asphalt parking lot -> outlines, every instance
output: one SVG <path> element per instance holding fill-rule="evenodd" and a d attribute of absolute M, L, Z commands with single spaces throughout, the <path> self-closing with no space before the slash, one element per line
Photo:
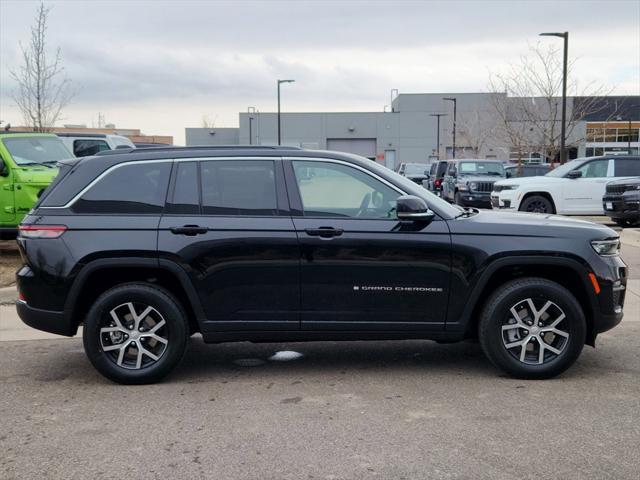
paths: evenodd
<path fill-rule="evenodd" d="M 117 386 L 98 375 L 85 358 L 80 338 L 0 342 L 0 479 L 69 478 L 354 479 L 490 478 L 637 479 L 640 461 L 640 295 L 629 291 L 623 324 L 598 338 L 597 348 L 586 347 L 576 365 L 558 379 L 543 381 L 524 381 L 507 378 L 491 366 L 476 343 L 442 345 L 427 341 L 282 344 L 236 344 L 206 345 L 195 337 L 181 366 L 163 384 L 131 387 Z M 640 248 L 624 246 L 623 257 L 630 266 L 632 282 L 640 282 Z M 302 355 L 286 354 L 272 355 L 289 350 Z"/>

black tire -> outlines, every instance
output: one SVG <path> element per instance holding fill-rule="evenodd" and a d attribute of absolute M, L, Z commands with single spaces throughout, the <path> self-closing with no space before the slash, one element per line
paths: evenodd
<path fill-rule="evenodd" d="M 640 225 L 640 220 L 631 220 L 615 219 L 614 222 L 619 226 L 623 228 L 627 228 L 634 227 Z"/>
<path fill-rule="evenodd" d="M 462 194 L 461 196 L 460 192 L 456 192 L 454 198 L 454 203 L 457 205 L 462 206 L 464 207 L 465 205 L 463 200 L 462 199 Z"/>
<path fill-rule="evenodd" d="M 553 204 L 549 199 L 543 196 L 539 195 L 533 195 L 524 199 L 520 206 L 519 211 L 554 214 L 555 212 Z"/>
<path fill-rule="evenodd" d="M 561 285 L 545 279 L 529 277 L 511 281 L 499 287 L 488 299 L 483 309 L 479 324 L 479 340 L 484 353 L 494 365 L 514 377 L 525 379 L 541 379 L 554 377 L 568 369 L 578 358 L 584 345 L 586 336 L 586 322 L 584 314 L 575 297 Z M 528 298 L 538 305 L 552 303 L 544 312 L 549 316 L 540 320 L 543 325 L 550 317 L 563 318 L 557 328 L 567 334 L 567 338 L 547 331 L 553 322 L 553 318 L 545 327 L 527 326 L 528 330 L 521 329 L 515 324 L 526 323 L 528 316 L 517 321 L 511 312 L 512 306 L 520 316 L 527 312 Z M 508 345 L 516 345 L 519 339 L 510 340 L 506 337 L 511 334 L 524 336 L 519 345 L 508 348 Z M 539 330 L 545 331 L 533 340 L 524 342 L 529 336 L 533 337 Z M 552 346 L 559 354 L 554 353 L 546 348 Z M 515 305 L 526 305 L 519 312 Z M 540 351 L 542 349 L 542 363 L 538 363 Z M 525 361 L 520 358 L 524 349 Z M 539 346 L 541 341 L 545 341 L 545 347 Z M 551 339 L 551 345 L 544 339 Z M 503 326 L 509 329 L 503 331 Z"/>
<path fill-rule="evenodd" d="M 131 283 L 114 287 L 99 296 L 90 309 L 84 322 L 83 335 L 83 342 L 86 355 L 95 368 L 108 379 L 121 384 L 145 384 L 157 382 L 168 374 L 182 360 L 190 334 L 186 315 L 181 305 L 170 292 L 160 287 L 144 283 Z M 140 332 L 125 326 L 126 318 L 133 318 L 127 312 L 129 303 L 133 304 L 134 312 L 139 316 Z M 117 329 L 111 311 L 117 312 L 116 316 L 122 315 L 120 322 L 127 329 L 112 333 L 101 333 L 101 328 Z M 140 365 L 131 365 L 138 356 L 143 359 Z M 166 339 L 166 344 L 159 342 L 149 335 Z M 122 341 L 113 341 L 113 335 L 121 336 Z M 148 351 L 159 358 L 155 360 L 145 353 Z M 156 326 L 160 329 L 149 328 L 145 332 L 145 325 Z M 118 356 L 120 352 L 127 343 L 122 356 Z M 145 311 L 149 311 L 148 315 L 141 317 Z M 135 344 L 143 347 L 130 347 Z M 104 350 L 113 347 L 110 352 Z"/>

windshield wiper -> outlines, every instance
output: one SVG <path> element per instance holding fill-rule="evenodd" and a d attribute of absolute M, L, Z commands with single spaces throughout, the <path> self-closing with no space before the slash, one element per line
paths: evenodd
<path fill-rule="evenodd" d="M 44 166 L 48 168 L 55 168 L 51 165 L 48 164 L 53 162 L 50 161 L 48 162 L 29 162 L 21 163 L 20 166 L 31 165 L 39 165 Z M 53 163 L 58 163 L 56 162 L 55 162 Z"/>

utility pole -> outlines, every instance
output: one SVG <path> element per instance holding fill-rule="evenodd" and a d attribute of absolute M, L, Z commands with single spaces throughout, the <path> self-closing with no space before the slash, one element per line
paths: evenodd
<path fill-rule="evenodd" d="M 281 145 L 281 104 L 280 100 L 281 96 L 280 91 L 280 87 L 282 83 L 292 83 L 296 81 L 291 79 L 283 80 L 278 79 L 277 82 L 277 127 L 278 141 L 278 145 Z"/>
<path fill-rule="evenodd" d="M 456 157 L 456 132 L 457 110 L 457 98 L 450 97 L 446 97 L 442 99 L 448 101 L 453 101 L 453 130 L 452 134 L 453 138 L 453 142 L 452 149 L 453 147 L 452 158 L 455 159 Z"/>
<path fill-rule="evenodd" d="M 541 33 L 540 36 L 553 36 L 563 38 L 564 42 L 563 61 L 563 71 L 562 94 L 562 112 L 561 127 L 560 164 L 565 164 L 566 160 L 565 144 L 566 140 L 566 111 L 567 89 L 568 59 L 568 44 L 569 32 L 552 32 L 550 33 Z"/>
<path fill-rule="evenodd" d="M 437 113 L 435 114 L 430 114 L 430 116 L 438 118 L 437 119 L 437 153 L 436 155 L 438 160 L 440 160 L 440 117 L 445 116 L 447 116 L 447 114 Z"/>

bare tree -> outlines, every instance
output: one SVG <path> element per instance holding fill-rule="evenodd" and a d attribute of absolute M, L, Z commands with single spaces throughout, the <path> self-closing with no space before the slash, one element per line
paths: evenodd
<path fill-rule="evenodd" d="M 201 121 L 201 127 L 203 128 L 207 128 L 211 129 L 215 128 L 216 122 L 218 117 L 217 113 L 212 120 L 209 115 L 203 115 Z"/>
<path fill-rule="evenodd" d="M 36 131 L 43 132 L 49 131 L 60 117 L 63 108 L 68 105 L 76 93 L 71 86 L 71 81 L 64 76 L 64 71 L 60 47 L 56 51 L 52 60 L 47 53 L 46 43 L 47 21 L 50 8 L 46 8 L 42 2 L 37 11 L 34 24 L 31 28 L 31 37 L 29 43 L 25 47 L 21 42 L 22 64 L 18 70 L 9 72 L 19 87 L 12 93 L 12 97 L 23 115 L 25 123 L 30 126 Z"/>
<path fill-rule="evenodd" d="M 539 44 L 530 47 L 529 54 L 521 57 L 519 63 L 510 66 L 507 72 L 490 76 L 490 91 L 496 94 L 502 94 L 502 99 L 495 95 L 493 102 L 503 133 L 511 142 L 519 157 L 526 152 L 537 151 L 552 161 L 559 155 L 561 128 L 561 102 L 563 69 L 561 52 L 554 46 L 543 47 Z M 566 147 L 574 146 L 583 139 L 578 137 L 575 127 L 588 115 L 598 112 L 603 107 L 599 97 L 606 95 L 611 91 L 591 83 L 580 89 L 577 82 L 571 75 L 575 61 L 571 61 L 568 66 L 568 96 L 581 97 L 579 102 L 572 102 L 567 105 Z"/>
<path fill-rule="evenodd" d="M 474 156 L 478 157 L 484 154 L 488 149 L 496 146 L 496 134 L 499 126 L 496 124 L 494 112 L 479 108 L 472 111 L 459 114 L 456 124 L 459 143 L 462 147 L 464 151 L 468 149 L 472 150 Z"/>

